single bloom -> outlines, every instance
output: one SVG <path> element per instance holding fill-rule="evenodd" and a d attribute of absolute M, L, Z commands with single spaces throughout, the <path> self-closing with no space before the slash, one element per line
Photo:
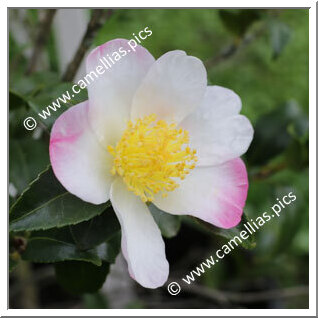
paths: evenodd
<path fill-rule="evenodd" d="M 121 246 L 131 277 L 144 287 L 155 288 L 162 286 L 168 278 L 169 265 L 166 259 L 164 242 L 147 204 L 151 202 L 163 211 L 177 215 L 191 215 L 222 228 L 232 228 L 240 222 L 247 195 L 248 181 L 245 165 L 239 157 L 247 151 L 253 137 L 253 129 L 248 119 L 240 114 L 241 102 L 239 96 L 229 89 L 218 86 L 207 86 L 207 74 L 203 63 L 198 59 L 179 50 L 168 52 L 156 60 L 144 47 L 138 46 L 135 51 L 124 56 L 88 87 L 88 100 L 70 108 L 57 119 L 52 129 L 50 143 L 50 158 L 55 175 L 68 191 L 85 201 L 95 204 L 100 204 L 110 200 L 121 225 L 122 233 Z M 115 39 L 95 48 L 87 58 L 87 72 L 94 70 L 101 64 L 100 59 L 120 49 L 129 52 L 128 39 Z"/>

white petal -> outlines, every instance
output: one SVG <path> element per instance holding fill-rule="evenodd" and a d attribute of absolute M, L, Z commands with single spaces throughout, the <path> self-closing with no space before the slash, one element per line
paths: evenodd
<path fill-rule="evenodd" d="M 230 228 L 235 226 L 240 222 L 247 195 L 248 185 L 247 172 L 244 164 L 241 159 L 234 159 L 220 166 L 200 167 L 195 168 L 180 184 L 180 187 L 169 193 L 167 197 L 163 198 L 158 194 L 153 203 L 162 210 L 172 214 L 181 215 L 191 215 L 222 228 Z"/>
<path fill-rule="evenodd" d="M 110 172 L 112 161 L 111 155 L 100 146 L 94 134 L 90 129 L 87 119 L 87 114 L 88 102 L 86 101 L 70 108 L 61 115 L 55 122 L 51 131 L 50 146 L 50 158 L 53 170 L 57 178 L 68 191 L 85 201 L 96 204 L 100 204 L 109 200 L 109 194 L 112 178 Z"/>
<path fill-rule="evenodd" d="M 202 104 L 179 125 L 189 131 L 190 141 L 190 147 L 197 150 L 198 158 L 198 165 L 213 165 L 220 164 L 240 156 L 246 152 L 253 138 L 253 128 L 248 119 L 244 116 L 239 114 L 241 107 L 241 100 L 233 91 L 219 86 L 210 86 L 207 90 Z"/>
<path fill-rule="evenodd" d="M 144 47 L 137 46 L 134 52 L 128 44 L 128 40 L 122 39 L 117 39 L 108 42 L 94 49 L 87 58 L 87 73 L 93 71 L 97 74 L 96 67 L 104 67 L 105 72 L 92 81 L 89 79 L 91 84 L 87 86 L 90 104 L 89 113 L 90 123 L 102 144 L 106 147 L 110 144 L 117 142 L 126 126 L 127 122 L 130 118 L 130 112 L 133 97 L 138 86 L 148 70 L 155 60 L 152 56 Z M 107 60 L 111 66 L 106 70 L 102 63 L 107 64 Z M 117 56 L 118 60 L 116 62 L 114 56 Z M 116 63 L 111 63 L 110 58 Z"/>
<path fill-rule="evenodd" d="M 147 288 L 156 288 L 162 286 L 167 279 L 169 271 L 169 265 L 166 259 L 164 242 L 159 229 L 145 203 L 143 203 L 139 197 L 135 196 L 132 192 L 128 191 L 126 186 L 119 177 L 113 183 L 111 189 L 111 200 L 113 207 L 121 225 L 122 233 L 122 247 L 123 253 L 128 263 L 130 275 L 141 285 Z"/>
<path fill-rule="evenodd" d="M 191 56 L 187 56 L 183 51 L 173 51 L 165 54 L 158 59 L 152 66 L 137 91 L 133 101 L 132 112 L 132 119 L 136 119 L 146 115 L 155 114 L 161 119 L 178 123 L 189 114 L 193 111 L 201 104 L 207 84 L 207 77 L 205 68 L 202 62 L 198 59 Z"/>

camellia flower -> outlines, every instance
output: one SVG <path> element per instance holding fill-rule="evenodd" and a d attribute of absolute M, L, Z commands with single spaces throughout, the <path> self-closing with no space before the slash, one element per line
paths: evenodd
<path fill-rule="evenodd" d="M 50 158 L 55 175 L 68 191 L 85 201 L 95 204 L 100 204 L 110 200 L 121 225 L 122 233 L 121 246 L 131 277 L 144 287 L 155 288 L 163 285 L 168 277 L 169 265 L 166 259 L 164 242 L 147 204 L 151 202 L 163 211 L 177 215 L 191 215 L 222 228 L 232 228 L 240 222 L 247 195 L 248 183 L 246 168 L 239 156 L 247 151 L 253 136 L 253 129 L 248 119 L 240 114 L 241 104 L 240 98 L 231 90 L 217 86 L 207 86 L 207 75 L 202 61 L 179 50 L 166 53 L 157 60 L 144 48 L 138 45 L 132 53 L 127 40 L 117 39 L 95 48 L 87 58 L 87 72 L 89 73 L 101 64 L 101 58 L 121 49 L 131 53 L 124 56 L 102 75 L 88 86 L 88 100 L 70 108 L 57 119 L 52 129 L 50 143 Z"/>

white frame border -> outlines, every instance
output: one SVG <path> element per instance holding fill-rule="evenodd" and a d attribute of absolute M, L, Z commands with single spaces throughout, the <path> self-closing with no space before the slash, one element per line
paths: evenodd
<path fill-rule="evenodd" d="M 238 8 L 251 7 L 264 8 L 268 7 L 285 8 L 309 8 L 309 107 L 309 132 L 310 136 L 309 143 L 310 150 L 309 155 L 310 160 L 309 167 L 309 213 L 310 217 L 309 230 L 309 247 L 310 251 L 309 260 L 309 309 L 222 309 L 106 309 L 68 309 L 7 309 L 8 289 L 7 270 L 7 262 L 0 262 L 2 282 L 7 282 L 6 284 L 1 284 L 0 290 L 1 294 L 0 311 L 1 316 L 106 316 L 118 316 L 122 315 L 137 316 L 164 316 L 168 315 L 175 316 L 258 316 L 316 316 L 316 5 L 316 1 L 283 1 L 279 0 L 257 1 L 237 1 L 217 0 L 211 2 L 198 0 L 193 3 L 185 0 L 182 4 L 186 7 L 204 7 L 208 8 L 213 4 L 213 8 L 240 7 Z M 104 7 L 122 7 L 129 8 L 132 4 L 136 7 L 178 7 L 179 1 L 171 0 L 151 1 L 153 2 L 139 1 L 132 2 L 126 1 L 113 1 L 91 0 L 88 7 L 81 8 Z M 8 84 L 7 80 L 3 74 L 1 89 L 4 98 L 3 105 L 0 109 L 2 125 L 0 125 L 2 148 L 8 148 L 8 110 L 3 106 L 8 104 Z M 7 29 L 7 7 L 23 7 L 27 3 L 22 0 L 5 1 L 1 6 L 0 30 L 3 40 L 6 39 L 8 44 Z M 74 2 L 69 0 L 57 0 L 44 2 L 40 0 L 27 1 L 28 7 L 71 7 Z M 1 186 L 2 205 L 7 202 L 7 181 L 2 177 Z M 5 230 L 0 232 L 2 250 L 7 256 L 7 232 Z M 2 69 L 8 71 L 7 58 L 7 51 L 1 49 L 0 58 Z M 2 175 L 8 175 L 7 167 L 8 163 L 7 158 L 1 156 Z M 2 209 L 1 218 L 3 228 L 7 223 L 7 206 Z"/>

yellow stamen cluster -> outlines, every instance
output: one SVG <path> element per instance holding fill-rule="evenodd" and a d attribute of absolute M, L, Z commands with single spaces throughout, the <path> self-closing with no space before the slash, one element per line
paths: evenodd
<path fill-rule="evenodd" d="M 191 169 L 193 169 L 197 160 L 196 151 L 189 148 L 189 137 L 188 132 L 180 128 L 176 128 L 176 123 L 169 124 L 162 120 L 156 121 L 156 115 L 150 115 L 138 120 L 135 124 L 129 121 L 121 139 L 115 147 L 108 145 L 108 150 L 114 157 L 114 164 L 111 170 L 112 175 L 117 174 L 122 177 L 129 190 L 141 197 L 142 201 L 146 202 L 154 200 L 154 194 L 161 192 L 163 197 L 167 196 L 167 191 L 172 191 L 179 186 L 175 178 L 184 179 Z"/>

